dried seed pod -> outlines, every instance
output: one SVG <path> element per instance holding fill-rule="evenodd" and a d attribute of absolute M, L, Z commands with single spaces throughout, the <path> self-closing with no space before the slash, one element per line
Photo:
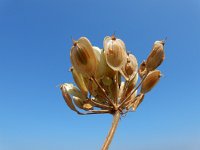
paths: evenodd
<path fill-rule="evenodd" d="M 70 96 L 68 92 L 68 89 L 66 84 L 62 84 L 60 87 L 60 88 L 62 92 L 63 97 L 66 103 L 70 109 L 78 113 L 79 114 L 83 114 L 79 112 L 74 105 Z"/>
<path fill-rule="evenodd" d="M 75 82 L 78 87 L 83 95 L 86 97 L 87 97 L 88 91 L 88 90 L 84 82 L 84 80 L 82 74 L 77 72 L 75 68 L 73 67 L 71 67 L 70 70 L 71 71 Z"/>
<path fill-rule="evenodd" d="M 146 62 L 144 60 L 140 65 L 138 72 L 140 77 L 141 78 L 142 78 L 146 75 L 147 71 L 146 66 Z"/>
<path fill-rule="evenodd" d="M 133 111 L 135 111 L 139 105 L 140 105 L 144 98 L 144 94 L 142 93 L 141 93 L 135 97 L 135 101 L 133 102 L 132 107 Z"/>
<path fill-rule="evenodd" d="M 126 107 L 134 101 L 137 95 L 137 89 L 128 99 L 126 103 L 123 105 Z"/>
<path fill-rule="evenodd" d="M 81 99 L 78 97 L 73 96 L 73 100 L 75 104 L 78 108 L 83 109 L 83 104 L 84 104 L 82 99 Z"/>
<path fill-rule="evenodd" d="M 97 68 L 97 62 L 96 57 L 93 50 L 92 46 L 89 40 L 85 37 L 81 37 L 79 40 L 74 42 L 74 44 L 71 49 L 70 56 L 73 67 L 79 72 L 85 76 L 90 76 L 88 77 L 94 76 Z"/>
<path fill-rule="evenodd" d="M 151 52 L 148 57 L 146 63 L 146 65 L 147 71 L 151 71 L 156 69 L 163 61 L 165 57 L 164 50 L 164 41 L 156 41 L 154 44 L 154 45 Z"/>
<path fill-rule="evenodd" d="M 107 65 L 104 53 L 105 52 L 97 47 L 93 46 L 93 49 L 97 59 L 97 70 L 95 76 L 96 79 L 101 79 L 105 76 L 111 77 L 114 76 L 115 72 L 116 71 L 114 71 Z"/>
<path fill-rule="evenodd" d="M 114 36 L 110 37 L 108 36 L 104 38 L 104 50 L 106 61 L 109 67 L 116 71 L 119 71 L 126 62 L 127 56 L 126 52 L 125 45 L 122 40 L 118 39 L 117 40 Z"/>
<path fill-rule="evenodd" d="M 73 100 L 77 107 L 79 107 L 81 109 L 88 110 L 92 110 L 93 108 L 93 106 L 89 103 L 82 99 L 81 99 L 78 97 L 73 96 Z"/>
<path fill-rule="evenodd" d="M 145 93 L 144 94 L 150 91 L 158 82 L 161 76 L 161 72 L 159 70 L 155 70 L 151 72 L 150 72 L 144 80 L 141 86 L 141 93 Z"/>
<path fill-rule="evenodd" d="M 126 94 L 126 96 L 134 89 L 137 83 L 138 79 L 138 72 L 133 79 L 129 82 Z"/>
<path fill-rule="evenodd" d="M 81 98 L 82 99 L 86 99 L 86 97 L 82 95 L 81 91 L 72 84 L 66 83 L 61 85 L 64 87 L 65 87 L 66 90 L 70 95 Z"/>
<path fill-rule="evenodd" d="M 120 71 L 120 72 L 124 77 L 126 80 L 132 80 L 137 72 L 138 68 L 138 65 L 137 60 L 135 56 L 131 54 L 129 54 L 127 58 L 127 62 L 125 63 Z"/>

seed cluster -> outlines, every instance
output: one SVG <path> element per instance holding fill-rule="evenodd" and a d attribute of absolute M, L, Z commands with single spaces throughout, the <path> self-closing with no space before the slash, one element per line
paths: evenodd
<path fill-rule="evenodd" d="M 164 50 L 164 41 L 156 41 L 147 59 L 142 62 L 138 68 L 138 63 L 136 57 L 132 54 L 127 53 L 125 44 L 122 40 L 117 38 L 114 36 L 105 36 L 103 43 L 103 49 L 93 46 L 90 42 L 86 37 L 82 37 L 78 40 L 74 41 L 70 52 L 70 57 L 72 65 L 70 69 L 73 76 L 75 82 L 77 86 L 72 85 L 74 84 L 65 83 L 60 86 L 63 96 L 66 102 L 70 109 L 82 115 L 91 114 L 102 114 L 107 113 L 114 114 L 117 110 L 121 115 L 130 111 L 135 111 L 140 104 L 143 100 L 146 93 L 150 91 L 158 82 L 161 76 L 161 72 L 155 69 L 163 62 L 165 57 Z M 140 77 L 140 81 L 137 85 L 138 77 Z"/>

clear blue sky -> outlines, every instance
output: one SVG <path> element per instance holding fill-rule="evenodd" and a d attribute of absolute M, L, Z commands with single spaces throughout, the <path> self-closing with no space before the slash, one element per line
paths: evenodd
<path fill-rule="evenodd" d="M 94 45 L 102 47 L 103 38 L 107 35 L 111 35 L 113 32 L 125 42 L 128 49 L 137 57 L 139 62 L 146 58 L 151 49 L 152 45 L 154 41 L 168 37 L 165 49 L 166 51 L 166 59 L 160 68 L 164 76 L 159 83 L 145 98 L 142 104 L 135 113 L 131 113 L 121 119 L 120 123 L 110 148 L 112 150 L 119 150 L 123 149 L 130 150 L 199 150 L 200 144 L 200 69 L 200 0 L 184 0 L 180 1 L 176 0 L 142 0 L 138 1 L 132 0 L 103 0 L 99 1 L 87 0 L 0 0 L 0 150 L 77 150 L 84 149 L 93 150 L 100 149 L 110 127 L 112 119 L 110 115 L 80 116 L 71 111 L 65 104 L 59 89 L 56 85 L 66 82 L 73 82 L 72 77 L 68 71 L 71 64 L 69 58 L 70 47 L 72 43 L 70 37 L 77 39 L 81 36 L 87 36 Z"/>

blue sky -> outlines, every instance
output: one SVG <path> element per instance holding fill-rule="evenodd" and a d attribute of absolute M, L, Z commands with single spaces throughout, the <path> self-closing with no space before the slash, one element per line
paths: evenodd
<path fill-rule="evenodd" d="M 199 64 L 200 52 L 200 1 L 196 0 L 185 1 L 162 0 L 139 0 L 141 1 L 127 0 L 122 1 L 116 0 L 103 0 L 99 1 L 89 0 L 80 1 L 74 0 L 0 0 L 0 121 L 0 150 L 58 150 L 100 149 L 110 127 L 112 118 L 110 115 L 80 116 L 71 111 L 65 104 L 59 89 L 56 85 L 66 82 L 73 82 L 72 75 L 67 71 L 71 65 L 69 58 L 69 54 L 71 45 L 71 36 L 76 39 L 82 36 L 87 36 L 94 45 L 102 47 L 103 38 L 114 33 L 125 42 L 128 49 L 137 57 L 139 62 L 146 58 L 155 40 L 163 39 L 168 36 L 165 48 L 166 56 L 165 62 L 158 68 L 163 72 L 164 76 L 156 87 L 146 96 L 144 101 L 135 113 L 130 113 L 126 117 L 122 117 L 110 149 L 115 150 L 125 149 L 130 150 L 134 149 L 141 150 L 197 150 L 200 146 L 200 97 L 199 92 L 200 78 Z"/>

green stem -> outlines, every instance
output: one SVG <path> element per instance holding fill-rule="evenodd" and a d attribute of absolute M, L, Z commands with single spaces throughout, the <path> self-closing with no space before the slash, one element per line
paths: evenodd
<path fill-rule="evenodd" d="M 111 128 L 109 132 L 103 145 L 101 150 L 108 150 L 110 144 L 112 140 L 118 124 L 120 117 L 120 112 L 117 110 L 114 115 L 113 118 L 113 120 Z"/>

